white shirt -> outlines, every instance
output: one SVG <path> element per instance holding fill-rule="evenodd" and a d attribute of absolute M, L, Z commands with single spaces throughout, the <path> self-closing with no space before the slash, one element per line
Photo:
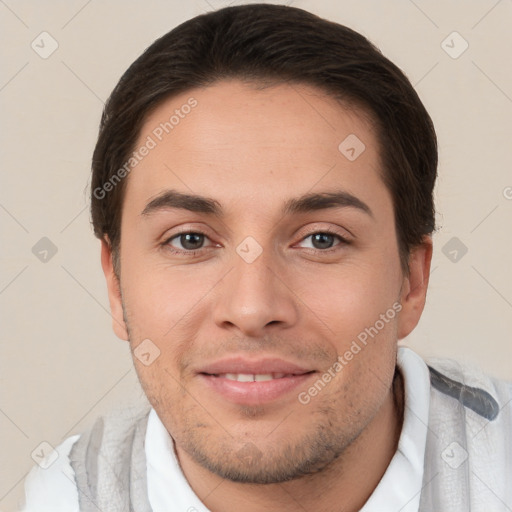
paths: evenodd
<path fill-rule="evenodd" d="M 380 482 L 360 512 L 417 512 L 419 507 L 429 411 L 430 389 L 429 370 L 421 357 L 407 347 L 399 347 L 397 362 L 404 378 L 404 420 L 397 450 Z M 160 420 L 155 410 L 151 409 L 148 419 L 145 443 L 148 495 L 153 512 L 181 512 L 194 509 L 198 512 L 209 512 L 193 491 L 180 468 L 175 452 L 173 440 Z M 26 505 L 21 512 L 79 512 L 78 492 L 74 480 L 74 473 L 69 461 L 69 454 L 73 445 L 81 436 L 75 435 L 68 438 L 56 448 L 59 457 L 47 470 L 34 465 L 25 482 Z"/>

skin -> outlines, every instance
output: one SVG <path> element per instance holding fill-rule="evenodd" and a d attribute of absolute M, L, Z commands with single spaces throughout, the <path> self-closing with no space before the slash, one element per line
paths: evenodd
<path fill-rule="evenodd" d="M 283 84 L 262 89 L 231 79 L 166 100 L 148 117 L 140 133 L 138 148 L 156 127 L 192 96 L 199 104 L 133 169 L 128 178 L 121 223 L 120 279 L 115 275 L 108 239 L 102 242 L 102 263 L 107 283 L 115 333 L 134 349 L 147 338 L 160 349 L 160 356 L 147 366 L 134 357 L 135 368 L 148 398 L 174 440 L 180 466 L 193 489 L 211 511 L 264 511 L 273 510 L 358 511 L 376 487 L 395 452 L 402 424 L 403 384 L 396 366 L 397 341 L 413 331 L 424 308 L 433 244 L 429 237 L 410 253 L 410 275 L 401 272 L 391 197 L 380 176 L 379 147 L 368 116 L 354 108 L 348 109 L 319 90 L 308 86 Z M 250 357 L 276 356 L 315 371 L 303 385 L 273 401 L 247 405 L 231 403 L 203 383 L 195 371 L 203 365 L 232 354 Z M 306 391 L 343 355 L 361 332 L 371 326 L 399 300 L 402 310 L 380 330 L 306 406 L 299 402 L 298 393 Z M 354 207 L 332 208 L 283 216 L 281 209 L 288 199 L 312 192 L 327 192 L 343 189 L 370 206 L 372 216 Z M 223 218 L 170 207 L 142 215 L 148 203 L 167 189 L 214 198 L 224 208 Z M 337 147 L 350 134 L 356 134 L 367 148 L 355 161 L 349 161 Z M 259 257 L 249 264 L 235 250 L 248 235 L 255 239 L 263 251 Z M 204 233 L 207 237 L 194 241 L 198 253 L 191 256 L 179 232 Z M 322 246 L 314 242 L 314 234 L 334 230 L 350 243 L 333 236 Z M 170 246 L 183 254 L 170 253 Z"/>

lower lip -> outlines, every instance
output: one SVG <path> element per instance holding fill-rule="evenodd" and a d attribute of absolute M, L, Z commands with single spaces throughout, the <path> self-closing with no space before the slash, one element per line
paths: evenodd
<path fill-rule="evenodd" d="M 266 403 L 284 397 L 300 386 L 313 376 L 315 373 L 306 373 L 308 374 L 297 375 L 265 381 L 245 382 L 230 380 L 224 377 L 217 377 L 212 375 L 200 374 L 199 376 L 205 384 L 226 399 L 236 404 L 245 405 L 256 405 Z"/>

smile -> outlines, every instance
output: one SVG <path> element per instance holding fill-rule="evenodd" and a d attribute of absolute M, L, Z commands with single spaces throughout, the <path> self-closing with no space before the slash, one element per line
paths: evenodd
<path fill-rule="evenodd" d="M 268 381 L 276 379 L 280 379 L 293 376 L 293 374 L 278 373 L 256 374 L 245 374 L 241 373 L 237 374 L 233 373 L 224 373 L 226 374 L 215 375 L 220 378 L 225 378 L 232 381 L 243 382 L 259 382 Z"/>

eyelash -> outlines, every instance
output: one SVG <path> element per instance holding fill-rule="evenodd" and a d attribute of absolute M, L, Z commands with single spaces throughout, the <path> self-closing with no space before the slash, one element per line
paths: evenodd
<path fill-rule="evenodd" d="M 178 250 L 169 245 L 171 241 L 183 235 L 190 234 L 195 234 L 204 236 L 208 238 L 207 234 L 201 231 L 197 231 L 185 230 L 185 231 L 174 234 L 161 244 L 164 248 L 173 254 L 179 255 L 196 256 L 205 248 L 203 248 L 192 250 Z M 301 239 L 300 242 L 302 242 L 308 238 L 316 234 L 326 234 L 335 236 L 339 239 L 340 243 L 327 249 L 304 248 L 309 251 L 318 252 L 324 254 L 328 254 L 339 249 L 343 245 L 349 245 L 350 241 L 345 238 L 335 231 L 330 229 L 322 229 L 324 230 L 313 231 Z"/>

